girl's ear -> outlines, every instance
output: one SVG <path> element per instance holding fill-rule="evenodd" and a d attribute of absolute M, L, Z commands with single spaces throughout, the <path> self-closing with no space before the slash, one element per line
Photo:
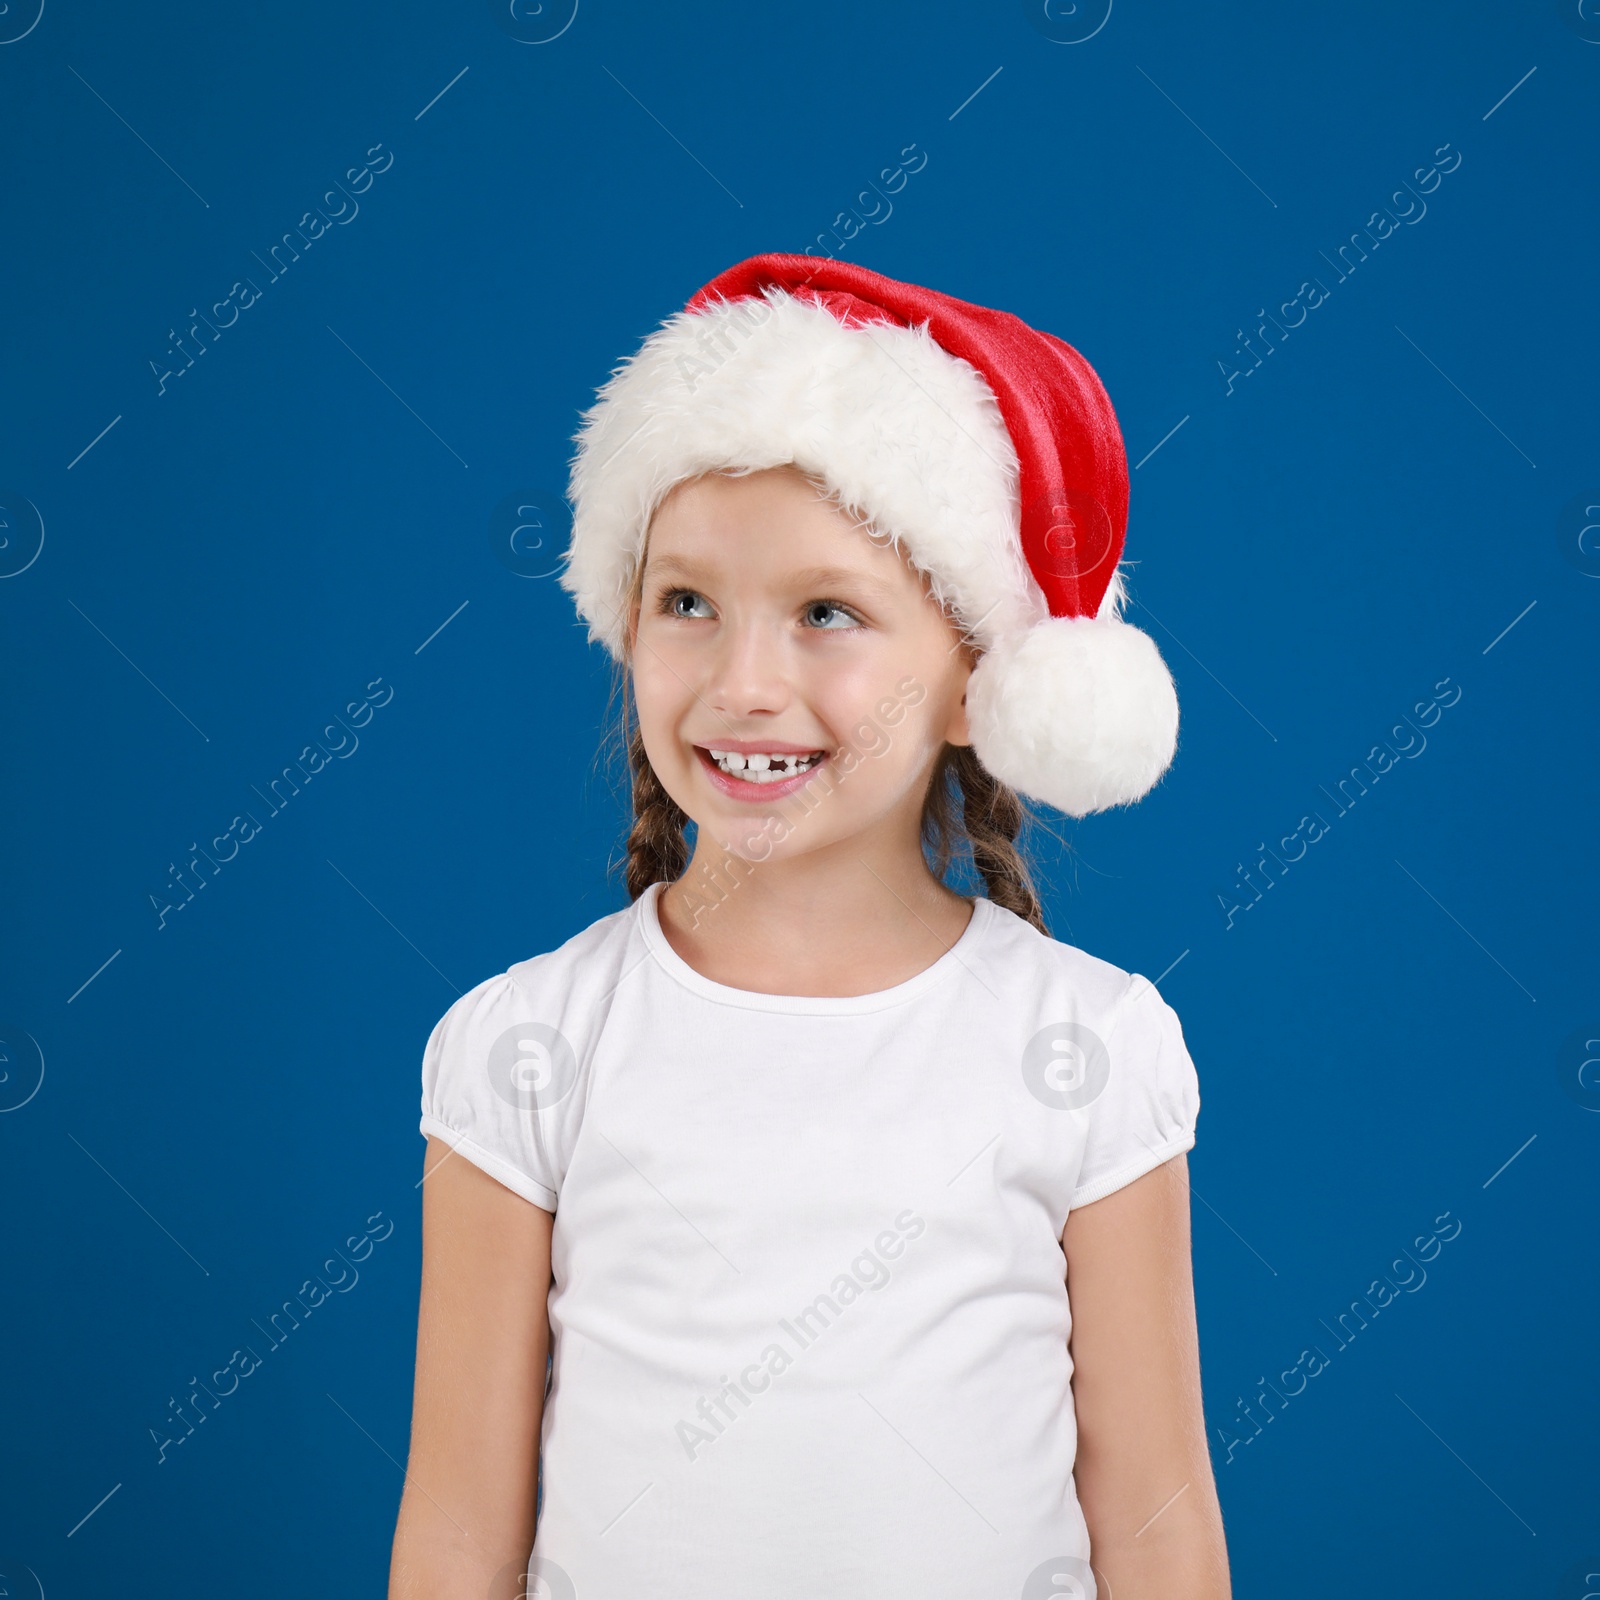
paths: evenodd
<path fill-rule="evenodd" d="M 964 683 L 960 702 L 954 706 L 943 736 L 946 743 L 958 746 L 971 746 L 972 740 L 967 705 L 967 696 Z"/>
<path fill-rule="evenodd" d="M 961 694 L 959 702 L 953 706 L 944 735 L 946 743 L 958 746 L 971 746 L 972 740 L 968 711 L 968 686 L 971 676 L 983 654 L 965 635 L 960 635 L 951 653 L 958 666 Z"/>

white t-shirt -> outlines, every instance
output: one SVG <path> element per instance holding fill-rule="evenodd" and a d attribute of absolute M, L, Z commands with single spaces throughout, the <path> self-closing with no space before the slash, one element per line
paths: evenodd
<path fill-rule="evenodd" d="M 462 995 L 435 1027 L 424 1054 L 421 1127 L 553 1217 L 552 1377 L 542 1428 L 543 1498 L 528 1593 L 563 1600 L 673 1595 L 703 1600 L 882 1600 L 891 1597 L 1027 1600 L 1095 1594 L 1073 1477 L 1076 1441 L 1062 1232 L 1070 1209 L 1104 1197 L 1194 1144 L 1200 1092 L 1178 1018 L 1148 980 L 1051 938 L 983 897 L 959 941 L 921 974 L 884 991 L 848 998 L 773 996 L 713 983 L 677 956 L 660 929 L 657 884 L 629 907 Z"/>

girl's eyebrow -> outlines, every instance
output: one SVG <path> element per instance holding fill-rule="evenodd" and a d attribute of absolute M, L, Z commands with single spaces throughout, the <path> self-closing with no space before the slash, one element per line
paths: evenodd
<path fill-rule="evenodd" d="M 893 592 L 891 585 L 867 573 L 848 569 L 822 566 L 802 569 L 788 575 L 794 587 L 812 590 L 849 589 L 889 597 Z"/>
<path fill-rule="evenodd" d="M 675 578 L 685 581 L 695 581 L 705 576 L 698 565 L 691 561 L 670 554 L 657 557 L 652 554 L 647 563 L 647 576 L 654 578 Z"/>
<path fill-rule="evenodd" d="M 818 592 L 833 589 L 847 589 L 888 597 L 893 593 L 891 586 L 870 574 L 838 567 L 816 566 L 785 573 L 785 582 L 792 588 Z M 649 574 L 653 579 L 669 578 L 687 582 L 702 581 L 710 575 L 694 561 L 668 554 L 649 561 Z"/>

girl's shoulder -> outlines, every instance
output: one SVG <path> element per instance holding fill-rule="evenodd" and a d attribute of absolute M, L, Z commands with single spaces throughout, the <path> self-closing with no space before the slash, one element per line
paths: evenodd
<path fill-rule="evenodd" d="M 593 1033 L 611 995 L 627 975 L 630 943 L 630 910 L 604 916 L 554 949 L 520 961 L 463 993 L 436 1023 L 424 1048 L 420 1132 L 441 1139 L 510 1189 L 544 1209 L 554 1210 L 584 1100 L 582 1082 Z"/>
<path fill-rule="evenodd" d="M 560 1027 L 562 1019 L 593 1011 L 612 989 L 625 969 L 625 955 L 636 919 L 635 905 L 603 916 L 554 947 L 517 961 L 462 993 L 435 1025 L 435 1033 L 448 1029 L 505 1027 L 519 1017 L 536 1018 Z"/>
<path fill-rule="evenodd" d="M 1017 1020 L 1010 1047 L 1020 1052 L 1022 1075 L 1034 1100 L 1081 1120 L 1081 1136 L 1069 1205 L 1075 1209 L 1103 1197 L 1194 1146 L 1201 1101 L 1199 1077 L 1180 1019 L 1152 979 L 1038 931 L 1022 918 L 1007 912 L 996 918 L 991 984 L 1006 983 L 1001 1010 Z"/>
<path fill-rule="evenodd" d="M 992 966 L 1009 981 L 1049 1000 L 1071 1000 L 1073 1012 L 1097 1016 L 1110 1028 L 1127 1008 L 1150 994 L 1164 1006 L 1151 980 L 1067 941 L 1042 933 L 1024 918 L 993 902 L 990 931 Z"/>

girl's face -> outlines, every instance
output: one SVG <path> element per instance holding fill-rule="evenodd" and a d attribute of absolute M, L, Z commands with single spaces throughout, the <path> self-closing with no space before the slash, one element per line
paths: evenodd
<path fill-rule="evenodd" d="M 943 743 L 970 744 L 964 697 L 975 656 L 926 590 L 924 580 L 890 544 L 829 504 L 798 470 L 782 466 L 741 477 L 713 473 L 677 486 L 658 509 L 649 529 L 640 597 L 630 615 L 631 669 L 645 751 L 665 790 L 708 838 L 746 860 L 800 855 L 868 833 L 919 849 L 920 812 Z"/>

